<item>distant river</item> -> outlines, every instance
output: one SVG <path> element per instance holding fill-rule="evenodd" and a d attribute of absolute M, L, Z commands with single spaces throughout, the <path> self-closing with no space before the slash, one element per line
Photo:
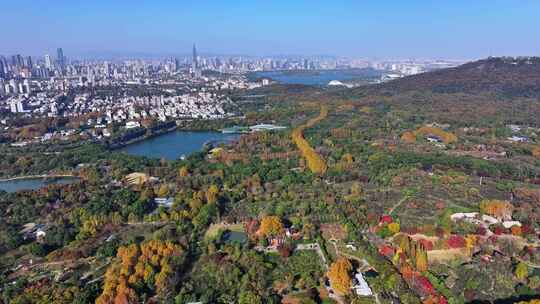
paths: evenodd
<path fill-rule="evenodd" d="M 326 86 L 330 81 L 335 80 L 341 81 L 370 80 L 380 79 L 381 73 L 373 69 L 346 69 L 344 70 L 327 70 L 305 71 L 271 71 L 255 72 L 250 74 L 250 78 L 253 79 L 264 77 L 270 78 L 278 82 L 286 84 L 298 84 L 318 86 Z"/>
<path fill-rule="evenodd" d="M 4 181 L 0 181 L 0 191 L 5 191 L 9 193 L 15 192 L 23 190 L 36 190 L 52 184 L 67 184 L 74 183 L 80 179 L 76 177 L 59 177 L 57 178 L 32 178 L 16 179 Z"/>
<path fill-rule="evenodd" d="M 224 134 L 220 132 L 213 132 L 183 131 L 179 130 L 140 141 L 129 145 L 120 149 L 122 151 L 131 155 L 142 156 L 153 158 L 164 158 L 168 160 L 175 160 L 182 156 L 187 156 L 192 153 L 202 150 L 205 143 L 215 143 L 228 142 L 238 137 L 238 135 L 232 134 Z"/>

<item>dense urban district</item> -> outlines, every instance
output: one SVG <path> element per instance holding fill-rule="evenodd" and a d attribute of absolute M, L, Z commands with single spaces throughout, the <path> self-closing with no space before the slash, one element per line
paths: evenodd
<path fill-rule="evenodd" d="M 71 183 L 51 183 L 34 190 L 0 192 L 0 303 L 429 303 L 539 303 L 540 283 L 540 58 L 490 58 L 465 64 L 352 87 L 291 85 L 251 77 L 244 71 L 234 71 L 234 62 L 223 63 L 224 68 L 205 68 L 195 53 L 192 64 L 178 73 L 174 59 L 157 67 L 136 61 L 123 64 L 82 65 L 45 61 L 48 78 L 10 78 L 4 90 L 0 155 L 0 176 L 6 181 L 22 177 L 74 178 Z M 133 156 L 119 151 L 118 147 L 172 130 L 232 130 L 240 134 L 232 142 L 207 144 L 201 151 L 172 160 Z M 322 67 L 300 61 L 290 67 L 311 70 Z M 21 61 L 18 73 L 25 70 Z"/>

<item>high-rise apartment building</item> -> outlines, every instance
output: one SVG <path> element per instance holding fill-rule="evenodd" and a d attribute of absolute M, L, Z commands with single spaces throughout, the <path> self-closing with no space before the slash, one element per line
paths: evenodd
<path fill-rule="evenodd" d="M 12 56 L 12 66 L 19 68 L 23 67 L 24 63 L 23 57 L 19 54 Z"/>
<path fill-rule="evenodd" d="M 31 56 L 27 56 L 25 62 L 25 66 L 29 69 L 31 70 L 33 68 L 33 64 Z"/>
<path fill-rule="evenodd" d="M 48 69 L 52 69 L 52 65 L 53 66 L 51 58 L 49 54 L 47 54 L 44 56 L 45 66 Z"/>
<path fill-rule="evenodd" d="M 64 55 L 63 50 L 62 48 L 58 48 L 57 51 L 57 62 L 60 67 L 63 68 L 65 64 L 65 59 Z"/>
<path fill-rule="evenodd" d="M 0 78 L 5 78 L 4 62 L 1 59 L 0 62 Z M 2 85 L 3 87 L 3 84 Z"/>

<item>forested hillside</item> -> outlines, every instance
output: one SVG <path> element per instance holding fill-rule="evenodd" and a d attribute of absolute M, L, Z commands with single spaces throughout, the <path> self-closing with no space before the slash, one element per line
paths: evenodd
<path fill-rule="evenodd" d="M 373 87 L 361 88 L 354 90 L 360 94 L 398 94 L 413 91 L 431 91 L 435 93 L 487 93 L 513 97 L 540 97 L 540 57 L 508 58 L 490 58 L 472 62 L 453 68 L 433 71 L 399 79 Z"/>

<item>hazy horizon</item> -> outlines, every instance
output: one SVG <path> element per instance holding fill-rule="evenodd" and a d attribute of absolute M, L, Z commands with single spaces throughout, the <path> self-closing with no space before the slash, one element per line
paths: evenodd
<path fill-rule="evenodd" d="M 78 3 L 62 0 L 51 2 L 34 2 L 18 3 L 11 1 L 3 4 L 4 25 L 14 24 L 13 28 L 3 33 L 4 42 L 0 47 L 0 54 L 54 55 L 57 47 L 62 47 L 67 57 L 82 57 L 94 54 L 125 56 L 132 54 L 145 54 L 153 56 L 188 55 L 194 42 L 202 54 L 261 56 L 291 55 L 314 56 L 325 55 L 338 57 L 395 59 L 424 58 L 471 59 L 492 56 L 540 56 L 540 41 L 534 39 L 540 24 L 537 14 L 540 9 L 540 1 L 453 1 L 449 3 L 433 3 L 426 1 L 371 3 L 350 0 L 331 3 L 324 1 L 276 1 L 270 2 L 236 1 L 232 3 L 220 1 L 160 1 L 136 3 L 117 1 L 110 3 L 101 0 L 85 3 Z"/>

